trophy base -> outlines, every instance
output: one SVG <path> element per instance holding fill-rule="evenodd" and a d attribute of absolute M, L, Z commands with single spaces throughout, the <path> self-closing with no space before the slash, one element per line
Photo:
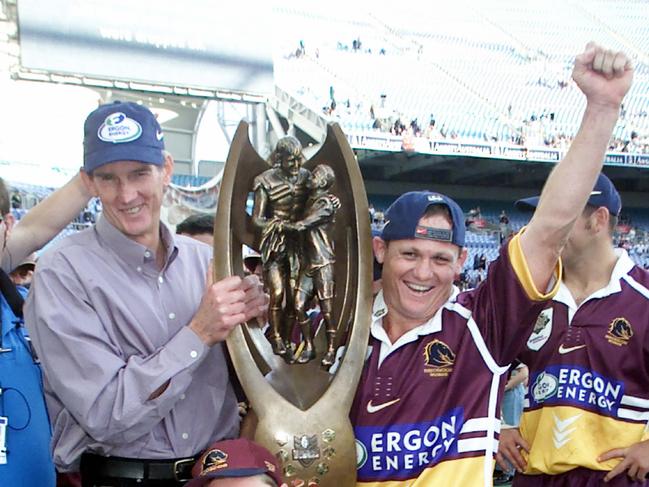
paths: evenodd
<path fill-rule="evenodd" d="M 297 486 L 312 487 L 318 486 L 327 487 L 352 487 L 356 485 L 356 451 L 353 430 L 346 414 L 338 414 L 343 417 L 336 418 L 336 412 L 328 410 L 316 415 L 313 409 L 295 417 L 285 412 L 271 408 L 270 413 L 259 419 L 254 437 L 256 441 L 268 448 L 278 459 L 283 466 L 283 476 L 289 487 Z"/>

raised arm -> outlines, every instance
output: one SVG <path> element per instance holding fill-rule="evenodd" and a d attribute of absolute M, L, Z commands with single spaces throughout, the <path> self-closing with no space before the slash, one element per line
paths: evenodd
<path fill-rule="evenodd" d="M 586 96 L 587 104 L 580 128 L 563 160 L 554 168 L 544 186 L 538 206 L 526 230 L 520 237 L 521 248 L 527 262 L 532 281 L 540 292 L 544 292 L 548 285 L 557 261 L 575 222 L 584 208 L 601 170 L 609 141 L 618 118 L 621 104 L 631 85 L 633 72 L 629 59 L 621 52 L 608 51 L 590 42 L 584 52 L 576 57 L 572 76 L 577 85 Z"/>
<path fill-rule="evenodd" d="M 20 264 L 29 254 L 40 249 L 44 246 L 71 222 L 84 208 L 92 195 L 81 179 L 81 174 L 77 174 L 67 183 L 30 210 L 12 230 L 5 249 L 2 254 L 2 267 L 7 273 Z"/>

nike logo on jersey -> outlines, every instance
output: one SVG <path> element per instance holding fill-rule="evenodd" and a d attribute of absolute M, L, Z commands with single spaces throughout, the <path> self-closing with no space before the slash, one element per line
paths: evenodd
<path fill-rule="evenodd" d="M 580 345 L 571 347 L 566 347 L 565 348 L 563 344 L 561 344 L 558 350 L 560 354 L 566 354 L 579 349 L 585 348 L 587 346 L 584 344 Z"/>
<path fill-rule="evenodd" d="M 384 409 L 400 401 L 400 397 L 395 399 L 378 405 L 373 405 L 371 400 L 367 403 L 367 407 L 366 408 L 368 413 L 372 414 Z"/>

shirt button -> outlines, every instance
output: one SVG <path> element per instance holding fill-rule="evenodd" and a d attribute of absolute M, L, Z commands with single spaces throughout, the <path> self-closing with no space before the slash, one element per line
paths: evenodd
<path fill-rule="evenodd" d="M 135 269 L 139 272 L 142 272 L 142 267 L 139 266 Z"/>
<path fill-rule="evenodd" d="M 187 397 L 185 395 L 184 393 L 180 395 L 180 399 L 183 400 Z"/>
<path fill-rule="evenodd" d="M 182 433 L 182 439 L 187 440 L 189 437 L 190 436 L 186 433 Z"/>
<path fill-rule="evenodd" d="M 171 314 L 170 312 L 168 316 L 170 320 L 171 318 L 172 320 L 175 319 L 176 316 L 175 313 L 171 312 Z"/>
<path fill-rule="evenodd" d="M 151 255 L 150 250 L 149 252 L 148 250 L 144 252 L 145 257 L 149 258 Z"/>
<path fill-rule="evenodd" d="M 161 283 L 161 285 L 164 281 L 164 280 L 162 276 L 159 276 L 158 279 L 159 283 Z"/>
<path fill-rule="evenodd" d="M 190 353 L 190 357 L 193 358 L 197 358 L 198 356 L 198 352 L 194 350 L 193 349 Z"/>

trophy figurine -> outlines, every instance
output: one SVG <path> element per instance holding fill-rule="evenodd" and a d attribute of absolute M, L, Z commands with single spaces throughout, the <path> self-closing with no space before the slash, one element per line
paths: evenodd
<path fill-rule="evenodd" d="M 226 342 L 236 371 L 258 420 L 253 438 L 275 454 L 281 462 L 284 476 L 289 486 L 353 486 L 356 482 L 356 449 L 353 431 L 348 415 L 363 365 L 368 340 L 371 309 L 371 284 L 372 254 L 368 205 L 358 164 L 340 128 L 335 124 L 328 125 L 327 139 L 315 156 L 306 161 L 299 140 L 290 136 L 280 139 L 266 162 L 258 155 L 249 141 L 247 123 L 241 122 L 234 137 L 223 173 L 215 224 L 215 279 L 242 273 L 242 244 L 258 250 L 262 258 L 264 283 L 270 296 L 267 330 L 252 322 L 235 329 Z M 312 303 L 318 304 L 321 316 L 320 326 L 314 329 L 307 311 Z M 251 214 L 246 212 L 246 204 L 251 196 L 254 201 Z"/>
<path fill-rule="evenodd" d="M 261 230 L 260 248 L 262 257 L 264 282 L 270 295 L 269 321 L 271 331 L 270 342 L 274 353 L 284 357 L 287 362 L 306 363 L 316 357 L 311 327 L 311 321 L 306 312 L 310 301 L 317 295 L 319 306 L 326 326 L 327 350 L 321 365 L 328 366 L 333 365 L 336 328 L 332 321 L 332 309 L 335 285 L 333 264 L 335 259 L 331 229 L 335 212 L 340 206 L 340 200 L 328 191 L 335 181 L 333 169 L 329 165 L 319 164 L 311 172 L 303 167 L 304 159 L 299 141 L 290 135 L 280 139 L 270 158 L 271 167 L 255 178 L 253 187 L 254 193 L 253 224 Z M 298 355 L 294 354 L 292 340 L 296 318 L 299 324 L 303 346 Z"/>

